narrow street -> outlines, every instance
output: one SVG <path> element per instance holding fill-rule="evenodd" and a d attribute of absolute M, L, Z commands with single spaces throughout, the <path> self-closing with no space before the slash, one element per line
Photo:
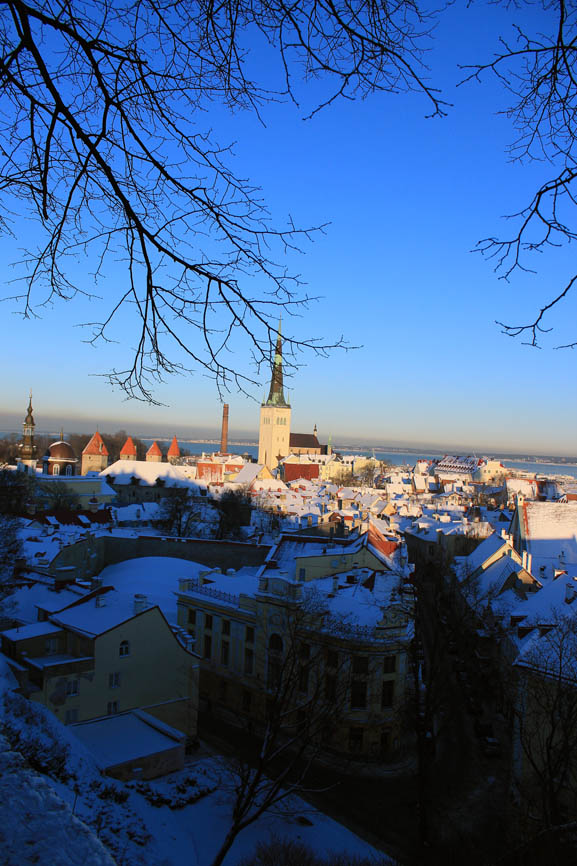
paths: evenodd
<path fill-rule="evenodd" d="M 508 805 L 508 766 L 506 754 L 491 756 L 483 753 L 481 742 L 475 731 L 475 719 L 493 718 L 494 710 L 492 696 L 482 692 L 474 659 L 468 657 L 461 646 L 455 646 L 455 636 L 450 622 L 441 620 L 436 596 L 437 586 L 431 574 L 421 573 L 419 577 L 419 625 L 426 663 L 433 665 L 430 687 L 434 690 L 436 712 L 432 721 L 435 734 L 435 753 L 427 762 L 426 772 L 428 793 L 427 806 L 430 834 L 430 855 L 425 862 L 447 866 L 466 862 L 480 865 L 491 861 L 492 855 L 500 852 L 505 837 Z"/>

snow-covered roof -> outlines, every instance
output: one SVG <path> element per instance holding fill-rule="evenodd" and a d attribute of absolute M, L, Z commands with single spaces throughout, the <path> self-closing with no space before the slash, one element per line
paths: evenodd
<path fill-rule="evenodd" d="M 241 469 L 234 479 L 236 485 L 251 485 L 256 479 L 259 473 L 263 468 L 262 464 L 246 463 Z"/>
<path fill-rule="evenodd" d="M 140 711 L 113 715 L 69 727 L 71 731 L 95 757 L 97 762 L 103 769 L 158 753 L 174 747 L 184 740 L 185 736 L 175 729 L 156 720 L 145 713 Z"/>
<path fill-rule="evenodd" d="M 532 572 L 538 577 L 546 579 L 554 576 L 555 569 L 569 568 L 577 572 L 577 502 L 560 503 L 546 502 L 523 502 L 518 513 L 519 519 L 522 523 L 520 529 L 525 541 L 526 548 L 533 558 Z"/>
<path fill-rule="evenodd" d="M 502 547 L 510 547 L 507 541 L 496 532 L 494 532 L 483 540 L 473 552 L 464 558 L 466 563 L 469 574 L 471 574 L 481 567 L 488 559 L 496 554 Z"/>
<path fill-rule="evenodd" d="M 118 460 L 99 474 L 104 477 L 113 476 L 115 485 L 129 485 L 133 477 L 146 484 L 153 485 L 160 479 L 164 481 L 167 486 L 196 486 L 191 480 L 184 468 L 167 463 L 163 463 L 133 460 Z"/>
<path fill-rule="evenodd" d="M 132 559 L 107 567 L 100 573 L 99 578 L 104 586 L 113 586 L 119 595 L 125 599 L 125 610 L 131 611 L 135 594 L 144 594 L 149 604 L 158 605 L 169 622 L 176 624 L 176 603 L 175 592 L 178 588 L 179 578 L 198 579 L 200 571 L 206 571 L 206 565 L 171 557 L 144 557 Z"/>
<path fill-rule="evenodd" d="M 60 627 L 46 621 L 42 622 L 38 622 L 10 629 L 2 632 L 3 636 L 12 641 L 26 640 L 31 638 L 47 636 L 62 631 Z"/>

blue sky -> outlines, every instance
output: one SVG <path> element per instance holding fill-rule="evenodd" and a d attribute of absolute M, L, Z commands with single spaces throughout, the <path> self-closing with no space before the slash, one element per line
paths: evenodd
<path fill-rule="evenodd" d="M 425 119 L 427 105 L 415 95 L 379 95 L 357 102 L 342 101 L 305 122 L 302 118 L 312 106 L 312 93 L 303 89 L 301 106 L 273 105 L 264 111 L 265 126 L 247 113 L 231 116 L 217 109 L 210 121 L 221 143 L 235 140 L 235 170 L 260 186 L 276 221 L 283 224 L 288 214 L 301 226 L 330 225 L 286 264 L 302 275 L 310 294 L 323 297 L 292 323 L 297 333 L 332 338 L 342 335 L 356 350 L 333 353 L 329 359 L 303 357 L 305 364 L 288 382 L 295 430 L 310 431 L 316 422 L 321 438 L 362 438 L 384 443 L 424 444 L 551 453 L 576 453 L 575 353 L 552 348 L 572 338 L 577 304 L 572 297 L 551 317 L 557 331 L 545 336 L 541 352 L 503 335 L 493 320 L 526 321 L 572 272 L 570 250 L 537 257 L 538 274 L 517 274 L 509 284 L 496 278 L 492 264 L 471 251 L 478 239 L 507 229 L 502 217 L 520 209 L 549 171 L 547 165 L 510 163 L 506 149 L 515 136 L 508 119 L 496 113 L 509 103 L 495 81 L 455 88 L 462 75 L 456 65 L 487 58 L 496 45 L 496 33 L 510 31 L 512 17 L 503 8 L 482 4 L 451 7 L 442 16 L 428 61 L 432 76 L 453 106 L 445 119 Z M 41 311 L 41 319 L 22 321 L 11 303 L 2 304 L 0 359 L 11 375 L 5 379 L 0 424 L 17 427 L 32 387 L 38 426 L 57 427 L 59 417 L 74 430 L 98 424 L 103 431 L 125 427 L 136 433 L 149 429 L 162 433 L 218 430 L 221 410 L 214 384 L 202 374 L 173 377 L 155 392 L 163 407 L 128 402 L 98 374 L 126 362 L 126 334 L 120 326 L 115 335 L 120 342 L 94 348 L 82 342 L 85 335 L 78 323 L 96 318 L 101 305 L 78 300 Z M 253 400 L 235 392 L 229 394 L 231 434 L 257 431 L 259 402 L 268 386 L 265 374 Z M 19 245 L 34 228 L 23 224 L 17 241 L 5 241 L 0 247 L 3 262 L 17 258 Z M 3 267 L 4 294 L 12 294 L 12 269 Z M 104 295 L 120 276 L 110 272 L 98 291 Z M 532 6 L 516 12 L 531 27 Z M 91 284 L 79 265 L 79 280 Z"/>

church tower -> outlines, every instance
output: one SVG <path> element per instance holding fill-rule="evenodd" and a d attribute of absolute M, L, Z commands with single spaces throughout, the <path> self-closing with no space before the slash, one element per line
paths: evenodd
<path fill-rule="evenodd" d="M 260 416 L 258 463 L 266 466 L 270 469 L 276 468 L 278 464 L 278 459 L 287 456 L 290 452 L 290 436 L 291 406 L 285 401 L 283 384 L 281 324 L 279 320 L 279 326 L 269 394 L 267 401 L 261 405 Z"/>
<path fill-rule="evenodd" d="M 37 467 L 36 448 L 34 441 L 34 436 L 35 424 L 33 416 L 32 399 L 32 392 L 30 392 L 29 404 L 26 417 L 23 423 L 23 436 L 20 454 L 20 463 L 28 467 L 30 472 L 35 472 Z"/>
<path fill-rule="evenodd" d="M 107 468 L 108 464 L 109 453 L 99 432 L 97 430 L 82 452 L 81 465 L 81 474 L 84 475 L 91 471 L 100 472 Z"/>

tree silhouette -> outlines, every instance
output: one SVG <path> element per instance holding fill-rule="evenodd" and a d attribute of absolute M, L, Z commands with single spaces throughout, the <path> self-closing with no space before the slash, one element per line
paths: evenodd
<path fill-rule="evenodd" d="M 415 3 L 366 5 L 358 0 L 299 0 L 295 3 L 228 0 L 220 4 L 163 0 L 76 0 L 55 4 L 8 0 L 0 5 L 0 82 L 3 110 L 0 119 L 0 227 L 9 232 L 14 212 L 37 220 L 38 245 L 27 250 L 21 298 L 25 316 L 32 316 L 39 305 L 89 292 L 85 279 L 75 270 L 70 257 L 95 263 L 96 280 L 106 293 L 110 312 L 103 321 L 89 323 L 92 342 L 110 339 L 112 323 L 121 322 L 126 343 L 135 347 L 125 368 L 111 371 L 111 380 L 132 395 L 151 399 L 154 380 L 190 365 L 212 374 L 220 388 L 248 385 L 256 376 L 240 372 L 227 349 L 233 336 L 244 336 L 257 369 L 273 355 L 279 312 L 295 313 L 310 300 L 281 262 L 284 255 L 310 237 L 312 229 L 274 226 L 257 189 L 229 168 L 229 148 L 219 146 L 204 127 L 205 113 L 215 104 L 258 112 L 271 100 L 294 99 L 294 77 L 324 78 L 331 89 L 317 109 L 342 97 L 362 97 L 374 91 L 417 91 L 424 95 L 431 114 L 443 113 L 443 103 L 425 80 L 421 42 L 432 24 Z M 277 61 L 282 85 L 272 88 L 266 63 L 256 79 L 249 49 L 267 44 Z M 322 353 L 344 341 L 284 334 L 287 357 L 304 348 Z M 123 279 L 106 280 L 108 266 L 121 259 L 124 263 Z"/>

